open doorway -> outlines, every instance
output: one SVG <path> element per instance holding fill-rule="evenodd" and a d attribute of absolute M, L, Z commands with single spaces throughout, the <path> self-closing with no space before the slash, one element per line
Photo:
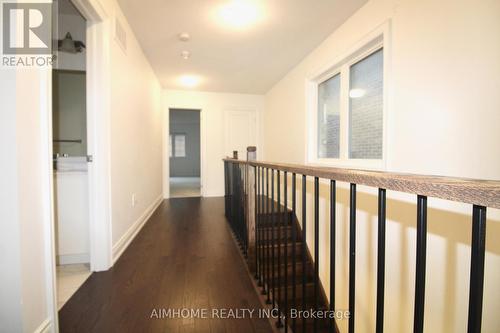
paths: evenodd
<path fill-rule="evenodd" d="M 53 166 L 55 234 L 55 250 L 57 298 L 57 308 L 60 309 L 85 281 L 90 275 L 90 233 L 89 210 L 89 186 L 87 153 L 87 125 L 86 60 L 85 51 L 87 23 L 85 19 L 69 0 L 57 0 L 57 9 L 57 46 L 54 51 L 56 57 L 52 74 L 52 116 Z"/>
<path fill-rule="evenodd" d="M 200 119 L 200 110 L 180 109 L 169 109 L 169 157 L 170 161 L 169 165 L 170 171 L 170 197 L 174 198 L 185 197 L 197 197 L 201 196 L 201 152 Z"/>

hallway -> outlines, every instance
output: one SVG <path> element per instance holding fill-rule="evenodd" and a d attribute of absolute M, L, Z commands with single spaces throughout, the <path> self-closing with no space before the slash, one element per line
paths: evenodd
<path fill-rule="evenodd" d="M 241 319 L 194 319 L 190 318 L 158 319 L 152 316 L 153 310 L 184 309 L 255 309 L 255 314 L 261 306 L 244 262 L 231 236 L 229 227 L 224 216 L 224 198 L 186 198 L 165 200 L 156 211 L 114 266 L 107 272 L 93 273 L 85 283 L 64 306 L 59 312 L 60 332 L 251 332 L 272 332 L 268 319 L 251 318 Z"/>
<path fill-rule="evenodd" d="M 201 192 L 200 179 L 199 177 L 170 177 L 170 198 L 201 197 Z"/>

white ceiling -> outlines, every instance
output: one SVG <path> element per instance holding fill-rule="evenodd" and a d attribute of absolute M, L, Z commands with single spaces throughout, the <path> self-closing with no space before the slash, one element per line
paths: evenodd
<path fill-rule="evenodd" d="M 291 69 L 368 0 L 270 0 L 258 2 L 263 6 L 265 17 L 255 25 L 245 30 L 237 30 L 222 26 L 214 17 L 214 10 L 229 0 L 119 0 L 120 5 L 163 87 L 175 89 L 184 89 L 178 82 L 179 76 L 186 74 L 198 75 L 203 78 L 196 90 L 226 92 L 264 94 Z M 176 36 L 182 32 L 188 32 L 191 36 L 190 42 L 180 42 Z M 191 57 L 185 61 L 179 54 L 184 50 L 191 52 Z"/>

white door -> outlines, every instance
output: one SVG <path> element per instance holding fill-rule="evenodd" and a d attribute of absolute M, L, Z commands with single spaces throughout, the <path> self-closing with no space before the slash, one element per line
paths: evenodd
<path fill-rule="evenodd" d="M 238 159 L 246 159 L 246 150 L 248 146 L 257 146 L 256 114 L 255 110 L 239 111 L 228 110 L 225 115 L 226 120 L 225 124 L 226 138 L 226 143 L 225 147 L 226 155 L 232 157 L 234 150 L 238 150 Z"/>

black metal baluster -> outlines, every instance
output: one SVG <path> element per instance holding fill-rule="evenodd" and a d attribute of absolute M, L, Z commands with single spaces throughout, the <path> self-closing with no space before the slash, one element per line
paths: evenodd
<path fill-rule="evenodd" d="M 335 180 L 331 180 L 330 183 L 330 310 L 333 314 L 335 310 L 335 283 L 336 247 L 336 184 Z M 333 333 L 335 330 L 335 322 L 332 318 L 329 323 L 330 332 Z"/>
<path fill-rule="evenodd" d="M 267 256 L 266 261 L 266 266 L 267 274 L 266 278 L 267 292 L 267 298 L 266 302 L 267 304 L 271 304 L 270 293 L 271 292 L 270 287 L 270 251 L 270 245 L 269 238 L 270 240 L 269 230 L 270 225 L 269 194 L 269 168 L 267 168 L 266 171 L 266 227 L 266 252 Z"/>
<path fill-rule="evenodd" d="M 307 271 L 306 267 L 307 255 L 307 250 L 306 235 L 307 237 L 306 228 L 306 215 L 307 217 L 306 208 L 306 175 L 303 175 L 302 178 L 302 263 L 303 267 L 302 278 L 302 310 L 306 312 L 306 285 L 307 277 L 306 275 Z M 302 329 L 303 333 L 307 332 L 306 331 L 306 317 L 302 317 L 302 324 L 303 322 Z"/>
<path fill-rule="evenodd" d="M 231 176 L 232 164 L 228 163 L 228 193 L 228 204 L 229 208 L 228 213 L 228 219 L 230 223 L 230 227 L 232 228 L 232 185 L 233 187 Z"/>
<path fill-rule="evenodd" d="M 314 181 L 314 271 L 314 310 L 318 312 L 319 302 L 319 178 L 315 176 Z M 314 316 L 314 322 L 313 320 L 314 328 L 314 332 L 317 332 L 318 327 L 318 323 L 317 316 Z"/>
<path fill-rule="evenodd" d="M 485 249 L 486 233 L 486 207 L 474 205 L 473 208 L 472 234 L 471 249 L 471 266 L 470 277 L 469 300 L 468 325 L 468 333 L 479 333 L 481 330 L 482 312 L 483 300 L 484 274 Z"/>
<path fill-rule="evenodd" d="M 234 231 L 234 221 L 236 218 L 236 199 L 235 201 L 236 195 L 236 168 L 233 162 L 233 165 L 231 165 L 231 231 L 235 232 Z"/>
<path fill-rule="evenodd" d="M 238 164 L 238 168 L 240 179 L 240 188 L 239 186 L 240 194 L 240 200 L 238 201 L 240 210 L 240 223 L 239 223 L 241 238 L 241 243 L 243 246 L 243 253 L 246 259 L 247 256 L 246 253 L 246 242 L 245 240 L 246 238 L 245 233 L 246 235 L 245 228 L 245 206 L 244 202 L 245 198 L 245 175 L 241 164 Z"/>
<path fill-rule="evenodd" d="M 244 223 L 243 222 L 242 227 L 244 232 L 245 252 L 245 257 L 248 258 L 249 238 L 248 221 L 248 199 L 248 167 L 245 163 L 243 166 L 244 177 L 243 175 L 244 182 L 243 180 L 242 194 L 243 193 L 242 211 L 242 215 Z"/>
<path fill-rule="evenodd" d="M 349 314 L 348 333 L 354 333 L 355 325 L 355 267 L 356 231 L 356 184 L 350 183 L 350 228 L 349 237 L 350 235 L 349 250 L 350 254 L 349 261 Z"/>
<path fill-rule="evenodd" d="M 237 201 L 238 207 L 238 225 L 237 225 L 240 237 L 240 246 L 242 250 L 242 251 L 244 255 L 244 238 L 242 237 L 243 233 L 243 229 L 242 226 L 244 225 L 244 221 L 242 219 L 243 215 L 242 211 L 243 207 L 242 203 L 243 197 L 243 181 L 241 169 L 241 165 L 237 163 L 238 181 L 238 195 L 239 200 Z"/>
<path fill-rule="evenodd" d="M 238 185 L 237 171 L 236 164 L 233 164 L 232 169 L 232 194 L 231 198 L 232 204 L 232 212 L 231 210 L 232 216 L 232 229 L 233 233 L 237 234 L 236 231 L 237 220 L 238 214 L 237 205 L 238 189 L 237 191 Z"/>
<path fill-rule="evenodd" d="M 264 252 L 265 248 L 264 225 L 265 220 L 264 203 L 265 205 L 264 196 L 264 168 L 260 167 L 260 184 L 261 182 L 260 199 L 259 197 L 261 214 L 259 221 L 260 245 L 260 258 L 261 266 L 260 283 L 263 288 L 261 294 L 265 295 L 265 287 L 264 283 L 265 273 L 265 256 Z"/>
<path fill-rule="evenodd" d="M 227 200 L 228 196 L 228 192 L 227 188 L 228 186 L 227 167 L 228 162 L 226 161 L 224 161 L 224 182 L 225 188 L 224 186 L 225 194 L 224 198 L 225 200 L 225 215 L 227 219 L 228 217 L 228 202 Z"/>
<path fill-rule="evenodd" d="M 254 218 L 255 226 L 254 224 L 255 230 L 255 244 L 254 248 L 255 262 L 255 278 L 258 282 L 259 278 L 259 274 L 260 272 L 259 265 L 259 259 L 258 255 L 259 243 L 259 233 L 258 235 L 259 225 L 258 221 L 259 217 L 259 202 L 258 197 L 259 187 L 258 168 L 256 165 L 254 168 L 254 189 L 255 197 L 254 201 L 255 205 L 255 214 Z"/>
<path fill-rule="evenodd" d="M 237 209 L 236 228 L 239 241 L 240 249 L 244 252 L 242 235 L 242 231 L 241 224 L 242 226 L 241 215 L 241 201 L 242 197 L 241 188 L 242 185 L 240 165 L 236 164 L 237 183 L 236 184 L 237 196 L 236 205 Z"/>
<path fill-rule="evenodd" d="M 244 189 L 245 183 L 245 179 L 244 172 L 242 168 L 241 164 L 238 164 L 238 168 L 240 184 L 239 190 L 240 192 L 240 199 L 238 202 L 238 206 L 240 210 L 240 220 L 239 218 L 240 223 L 239 223 L 241 238 L 241 243 L 243 246 L 243 253 L 246 259 L 246 255 L 245 228 L 244 230 L 245 224 L 245 209 L 244 205 L 245 195 Z"/>
<path fill-rule="evenodd" d="M 235 232 L 235 222 L 237 218 L 237 199 L 236 201 L 237 195 L 237 179 L 236 166 L 234 163 L 232 166 L 232 188 L 232 199 L 231 197 L 232 205 L 232 231 Z"/>
<path fill-rule="evenodd" d="M 239 165 L 235 164 L 235 193 L 235 198 L 234 202 L 235 208 L 234 230 L 237 236 L 239 245 L 241 250 L 241 246 L 240 223 L 240 180 L 241 182 L 239 171 Z"/>
<path fill-rule="evenodd" d="M 280 272 L 281 256 L 281 223 L 282 219 L 281 212 L 281 203 L 280 198 L 281 200 L 280 175 L 280 170 L 277 170 L 277 218 L 276 216 L 277 232 L 277 267 L 276 265 L 277 271 L 277 298 L 276 304 L 278 311 L 278 318 L 276 324 L 278 328 L 282 327 L 281 317 L 281 309 L 280 305 L 281 299 L 281 276 Z"/>
<path fill-rule="evenodd" d="M 284 268 L 285 266 L 284 275 L 284 280 L 285 278 L 284 285 L 285 285 L 284 292 L 285 293 L 284 298 L 284 319 L 285 333 L 289 332 L 288 331 L 288 316 L 289 318 L 288 309 L 288 232 L 289 224 L 288 199 L 288 186 L 287 188 L 288 181 L 287 177 L 287 173 L 285 170 L 284 175 L 284 211 L 285 239 L 284 237 L 285 242 L 284 247 L 284 261 L 285 259 Z"/>
<path fill-rule="evenodd" d="M 427 224 L 427 197 L 419 195 L 417 198 L 417 224 L 416 263 L 415 297 L 414 316 L 414 333 L 422 333 L 424 325 L 424 314 L 425 292 L 426 262 L 426 246 Z"/>
<path fill-rule="evenodd" d="M 274 171 L 275 170 L 271 169 L 271 231 L 270 244 L 272 252 L 271 253 L 271 278 L 270 280 L 272 288 L 272 300 L 273 308 L 277 307 L 276 306 L 276 299 L 275 276 L 275 244 L 274 240 L 275 232 L 275 212 L 274 189 Z"/>
<path fill-rule="evenodd" d="M 235 192 L 236 184 L 235 186 L 236 181 L 235 172 L 235 167 L 234 162 L 231 166 L 231 175 L 232 179 L 231 198 L 231 229 L 233 233 L 234 231 L 234 221 L 236 217 L 235 210 L 236 212 L 235 202 L 236 190 Z"/>
<path fill-rule="evenodd" d="M 239 181 L 238 185 L 239 197 L 238 205 L 239 211 L 239 225 L 238 223 L 240 234 L 240 240 L 242 247 L 243 253 L 246 258 L 245 249 L 245 236 L 244 229 L 245 223 L 244 200 L 245 200 L 244 196 L 245 196 L 244 190 L 245 182 L 244 184 L 245 178 L 244 173 L 242 169 L 242 165 L 238 163 L 238 171 Z"/>
<path fill-rule="evenodd" d="M 385 238 L 386 216 L 386 189 L 379 189 L 378 194 L 378 241 L 377 264 L 377 294 L 376 317 L 376 333 L 383 333 L 384 308 L 384 300 L 385 278 Z"/>
<path fill-rule="evenodd" d="M 292 309 L 297 310 L 296 291 L 296 230 L 296 225 L 295 221 L 296 217 L 296 175 L 294 172 L 292 175 L 292 219 L 291 223 L 292 233 L 292 261 L 293 259 L 292 268 Z M 296 315 L 292 319 L 292 330 L 294 333 L 297 332 L 296 327 Z"/>
<path fill-rule="evenodd" d="M 250 206 L 249 207 L 250 197 L 250 175 L 249 170 L 250 166 L 246 164 L 244 164 L 245 174 L 245 186 L 244 188 L 246 192 L 244 194 L 245 202 L 244 206 L 245 226 L 244 231 L 245 229 L 246 239 L 245 237 L 246 245 L 246 255 L 248 259 L 249 257 L 250 241 L 250 232 L 249 225 L 250 223 L 249 218 L 250 214 L 249 210 Z"/>
<path fill-rule="evenodd" d="M 237 209 L 236 228 L 239 241 L 240 249 L 244 250 L 243 249 L 242 245 L 241 224 L 241 174 L 240 165 L 236 163 L 236 169 L 237 181 L 236 185 L 237 195 L 236 205 Z"/>
<path fill-rule="evenodd" d="M 239 221 L 238 225 L 240 234 L 240 240 L 243 250 L 243 254 L 246 258 L 245 232 L 244 228 L 245 224 L 245 218 L 244 220 L 245 213 L 244 209 L 245 191 L 244 193 L 245 179 L 244 172 L 241 170 L 242 168 L 241 164 L 238 164 L 239 180 L 239 182 L 240 200 L 238 200 L 238 206 L 240 215 L 239 216 Z"/>

